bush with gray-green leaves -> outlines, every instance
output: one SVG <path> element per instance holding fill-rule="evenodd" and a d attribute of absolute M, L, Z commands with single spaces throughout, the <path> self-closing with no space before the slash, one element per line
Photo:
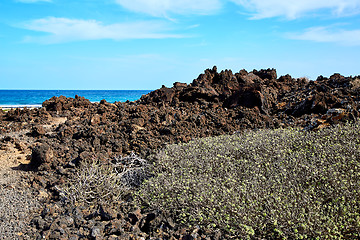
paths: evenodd
<path fill-rule="evenodd" d="M 303 132 L 296 129 L 285 129 L 248 131 L 243 133 L 196 140 L 186 144 L 168 146 L 159 153 L 153 169 L 155 176 L 144 182 L 137 194 L 137 201 L 154 209 L 161 209 L 172 214 L 178 223 L 190 227 L 196 225 L 210 229 L 220 229 L 230 236 L 241 238 L 320 239 L 356 239 L 360 237 L 360 122 L 339 125 L 316 132 Z"/>

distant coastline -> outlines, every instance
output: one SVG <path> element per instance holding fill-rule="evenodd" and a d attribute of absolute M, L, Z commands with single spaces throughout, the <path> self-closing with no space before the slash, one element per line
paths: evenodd
<path fill-rule="evenodd" d="M 41 107 L 43 102 L 48 99 L 54 96 L 58 97 L 62 95 L 68 97 L 74 98 L 76 95 L 84 97 L 88 99 L 92 102 L 100 102 L 103 98 L 108 102 L 112 103 L 117 102 L 134 101 L 140 99 L 142 95 L 148 94 L 151 90 L 0 90 L 0 108 L 4 109 L 21 108 L 27 107 L 28 108 L 37 108 Z"/>
<path fill-rule="evenodd" d="M 30 109 L 34 108 L 38 108 L 42 107 L 42 105 L 36 104 L 31 105 L 27 104 L 29 105 L 0 105 L 0 109 L 7 110 L 5 109 L 21 108 L 25 108 L 25 107 Z"/>

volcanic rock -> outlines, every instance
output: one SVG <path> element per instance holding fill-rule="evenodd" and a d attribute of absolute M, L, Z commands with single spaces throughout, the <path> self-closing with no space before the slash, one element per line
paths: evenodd
<path fill-rule="evenodd" d="M 49 164 L 52 162 L 54 155 L 53 151 L 52 150 L 48 144 L 40 144 L 33 147 L 32 152 L 30 164 L 32 167 L 37 168 L 41 166 L 43 166 L 47 168 L 49 168 Z"/>

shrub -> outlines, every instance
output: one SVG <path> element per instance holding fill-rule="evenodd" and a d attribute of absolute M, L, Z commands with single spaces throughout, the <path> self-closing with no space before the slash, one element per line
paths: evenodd
<path fill-rule="evenodd" d="M 76 172 L 59 190 L 64 201 L 74 205 L 84 205 L 84 204 L 92 206 L 103 205 L 115 205 L 124 198 L 124 196 L 128 194 L 130 190 L 140 185 L 142 181 L 148 177 L 148 165 L 146 161 L 133 154 L 127 157 L 114 158 L 113 162 L 107 163 L 103 163 L 95 159 L 89 159 L 82 162 Z"/>
<path fill-rule="evenodd" d="M 195 140 L 189 143 L 168 146 L 158 154 L 154 170 L 155 177 L 144 182 L 137 194 L 137 203 L 170 212 L 179 224 L 187 226 L 199 225 L 208 229 L 220 229 L 231 235 L 242 238 L 260 238 L 302 239 L 306 238 L 337 239 L 345 238 L 352 239 L 360 237 L 360 122 L 341 125 L 315 132 L 302 132 L 295 129 L 286 129 L 250 131 L 240 134 Z"/>

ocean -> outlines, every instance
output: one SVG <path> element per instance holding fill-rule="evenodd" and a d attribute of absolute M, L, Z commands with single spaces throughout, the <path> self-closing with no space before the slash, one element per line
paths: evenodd
<path fill-rule="evenodd" d="M 152 90 L 0 90 L 0 107 L 4 108 L 23 107 L 40 107 L 45 100 L 49 99 L 54 96 L 61 96 L 61 95 L 74 98 L 76 95 L 84 97 L 88 99 L 92 102 L 100 102 L 103 98 L 108 102 L 112 103 L 116 102 L 134 101 L 140 99 L 141 96 L 150 92 Z"/>

